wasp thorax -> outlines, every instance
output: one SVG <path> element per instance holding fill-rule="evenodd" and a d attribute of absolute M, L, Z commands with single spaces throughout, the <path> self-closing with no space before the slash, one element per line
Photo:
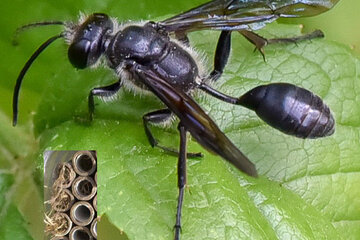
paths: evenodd
<path fill-rule="evenodd" d="M 105 42 L 107 33 L 112 32 L 113 28 L 113 23 L 107 15 L 99 13 L 94 13 L 87 18 L 78 28 L 68 50 L 68 57 L 72 65 L 78 69 L 82 69 L 90 66 L 95 64 L 105 50 L 104 43 Z"/>

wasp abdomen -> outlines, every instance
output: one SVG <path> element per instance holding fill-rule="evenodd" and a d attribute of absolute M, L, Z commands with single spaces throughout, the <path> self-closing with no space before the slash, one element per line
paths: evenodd
<path fill-rule="evenodd" d="M 287 134 L 296 136 L 302 138 L 315 138 L 328 136 L 334 133 L 335 129 L 335 121 L 328 106 L 323 102 L 321 98 L 309 91 L 291 84 L 283 83 L 275 83 L 273 84 L 259 86 L 249 91 L 239 98 L 239 103 L 244 106 L 255 111 L 259 117 L 271 126 Z"/>

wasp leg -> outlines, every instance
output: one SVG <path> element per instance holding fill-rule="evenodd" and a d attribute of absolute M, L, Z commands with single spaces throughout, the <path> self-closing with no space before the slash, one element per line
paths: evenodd
<path fill-rule="evenodd" d="M 215 53 L 214 62 L 214 68 L 210 74 L 210 78 L 214 81 L 215 81 L 220 78 L 223 72 L 224 68 L 227 63 L 229 57 L 231 45 L 231 31 L 222 31 L 219 38 L 216 49 Z"/>
<path fill-rule="evenodd" d="M 180 239 L 181 225 L 181 217 L 182 209 L 184 194 L 185 186 L 187 181 L 186 170 L 186 157 L 187 153 L 186 144 L 186 131 L 185 127 L 181 125 L 181 122 L 178 127 L 180 134 L 180 145 L 178 163 L 178 187 L 179 191 L 177 208 L 176 217 L 176 222 L 174 227 L 175 231 L 175 235 L 173 239 L 178 240 Z"/>
<path fill-rule="evenodd" d="M 121 81 L 119 81 L 115 83 L 107 86 L 95 88 L 90 91 L 88 98 L 88 102 L 89 118 L 91 121 L 93 118 L 94 111 L 95 109 L 94 100 L 94 96 L 106 97 L 110 97 L 114 95 L 118 92 L 122 85 L 120 82 Z"/>
<path fill-rule="evenodd" d="M 240 101 L 239 98 L 232 97 L 223 93 L 220 92 L 216 90 L 208 85 L 204 83 L 201 83 L 199 86 L 199 88 L 207 93 L 212 96 L 225 102 L 237 105 L 240 105 Z"/>
<path fill-rule="evenodd" d="M 162 109 L 152 112 L 148 113 L 143 116 L 143 122 L 144 128 L 147 138 L 149 142 L 152 147 L 157 147 L 163 150 L 168 153 L 176 155 L 179 155 L 179 152 L 175 149 L 168 147 L 160 145 L 156 139 L 154 137 L 150 130 L 149 123 L 150 122 L 154 124 L 160 124 L 165 122 L 171 118 L 172 114 L 172 112 L 168 109 Z M 204 156 L 200 153 L 188 153 L 187 156 L 189 158 L 194 158 L 200 157 Z"/>
<path fill-rule="evenodd" d="M 189 38 L 188 38 L 186 33 L 184 32 L 175 32 L 175 38 L 183 44 L 188 47 L 190 46 L 190 43 Z"/>
<path fill-rule="evenodd" d="M 295 43 L 306 40 L 310 40 L 316 38 L 321 38 L 325 36 L 321 30 L 316 30 L 308 34 L 306 34 L 299 36 L 288 38 L 277 38 L 267 39 L 251 31 L 243 30 L 242 30 L 238 32 L 243 35 L 246 39 L 254 45 L 255 45 L 255 50 L 259 51 L 263 57 L 263 58 L 265 62 L 265 56 L 264 47 L 268 45 L 269 44 L 285 43 L 286 44 L 291 43 Z"/>
<path fill-rule="evenodd" d="M 268 43 L 268 39 L 264 38 L 261 36 L 251 31 L 243 30 L 239 31 L 239 33 L 243 35 L 246 39 L 254 45 L 255 45 L 255 50 L 258 50 L 261 54 L 265 62 L 265 57 L 264 48 Z"/>
<path fill-rule="evenodd" d="M 316 30 L 310 33 L 298 36 L 287 38 L 277 38 L 267 39 L 268 43 L 268 44 L 281 43 L 287 44 L 288 43 L 295 43 L 300 42 L 305 40 L 309 40 L 317 38 L 322 38 L 324 37 L 324 33 L 320 30 Z"/>

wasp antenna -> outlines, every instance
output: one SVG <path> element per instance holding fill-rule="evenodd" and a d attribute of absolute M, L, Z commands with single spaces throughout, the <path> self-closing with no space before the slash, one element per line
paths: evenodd
<path fill-rule="evenodd" d="M 16 29 L 16 30 L 13 37 L 12 44 L 14 45 L 18 45 L 18 38 L 19 34 L 26 30 L 37 27 L 41 26 L 56 25 L 65 25 L 65 23 L 61 21 L 45 21 L 41 22 L 37 22 L 24 25 Z"/>
<path fill-rule="evenodd" d="M 63 37 L 63 33 L 59 34 L 50 38 L 39 47 L 31 56 L 25 64 L 20 73 L 17 79 L 16 84 L 14 89 L 13 102 L 13 126 L 16 126 L 17 122 L 18 114 L 18 101 L 19 93 L 22 81 L 27 71 L 30 67 L 34 61 L 41 53 L 44 50 L 53 42 L 57 39 Z"/>

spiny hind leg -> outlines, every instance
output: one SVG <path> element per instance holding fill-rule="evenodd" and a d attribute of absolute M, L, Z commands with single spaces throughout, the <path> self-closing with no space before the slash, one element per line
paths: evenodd
<path fill-rule="evenodd" d="M 241 34 L 250 42 L 255 46 L 255 50 L 258 50 L 262 55 L 265 62 L 265 58 L 264 47 L 270 44 L 274 44 L 283 43 L 283 44 L 296 43 L 306 40 L 310 40 L 316 38 L 321 38 L 325 36 L 321 30 L 316 30 L 310 33 L 298 36 L 286 38 L 274 38 L 268 39 L 261 36 L 251 31 L 246 30 L 242 30 L 238 32 Z"/>

